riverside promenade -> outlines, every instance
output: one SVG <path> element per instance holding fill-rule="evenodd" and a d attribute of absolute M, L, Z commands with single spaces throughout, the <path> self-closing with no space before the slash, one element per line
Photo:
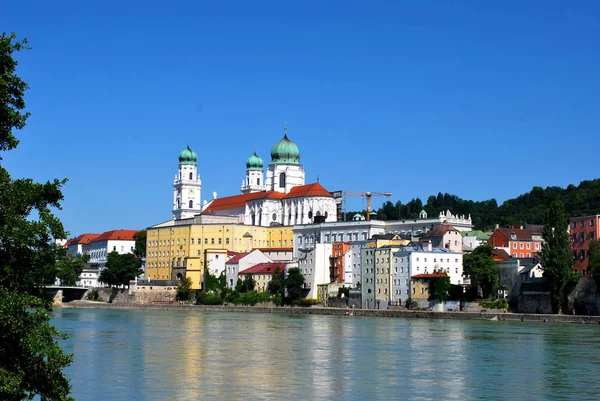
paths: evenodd
<path fill-rule="evenodd" d="M 530 314 L 483 312 L 443 312 L 423 311 L 356 309 L 320 307 L 279 307 L 218 305 L 214 306 L 202 305 L 156 304 L 111 304 L 102 302 L 86 301 L 73 301 L 56 307 L 65 308 L 131 310 L 177 310 L 215 312 L 235 312 L 266 313 L 345 316 L 349 317 L 360 316 L 398 318 L 442 319 L 463 320 L 508 321 L 518 322 L 600 324 L 600 316 L 541 314 Z"/>

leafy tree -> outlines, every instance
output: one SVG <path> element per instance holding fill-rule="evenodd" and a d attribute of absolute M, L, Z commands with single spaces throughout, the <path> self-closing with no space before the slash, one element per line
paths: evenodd
<path fill-rule="evenodd" d="M 298 301 L 302 296 L 302 290 L 304 286 L 304 277 L 301 272 L 299 268 L 291 268 L 288 270 L 288 274 L 285 280 L 285 286 L 287 293 L 287 295 L 290 301 Z"/>
<path fill-rule="evenodd" d="M 84 269 L 85 264 L 81 258 L 77 258 L 74 254 L 67 254 L 62 256 L 58 259 L 56 263 L 57 277 L 60 281 L 61 285 L 70 286 L 74 286 L 79 279 L 80 276 Z"/>
<path fill-rule="evenodd" d="M 559 314 L 568 294 L 565 289 L 572 284 L 573 280 L 576 280 L 572 267 L 568 226 L 568 221 L 564 211 L 564 207 L 561 201 L 554 201 L 546 211 L 542 233 L 544 240 L 540 254 L 540 261 L 544 272 L 544 276 L 548 278 L 550 282 L 552 305 L 553 312 Z"/>
<path fill-rule="evenodd" d="M 50 323 L 50 317 L 47 312 L 51 305 L 49 300 L 44 298 L 43 290 L 44 284 L 55 281 L 57 251 L 51 239 L 66 237 L 62 224 L 52 213 L 52 209 L 60 209 L 60 202 L 64 199 L 60 188 L 67 180 L 56 180 L 43 184 L 35 183 L 30 179 L 12 179 L 7 170 L 0 166 L 0 399 L 12 401 L 39 397 L 42 401 L 57 400 L 71 400 L 69 383 L 61 370 L 72 362 L 72 356 L 63 353 L 57 339 L 64 338 Z M 21 130 L 30 114 L 25 112 L 24 92 L 29 86 L 15 74 L 17 63 L 12 54 L 29 48 L 26 40 L 19 42 L 15 34 L 7 35 L 3 33 L 0 37 L 0 152 L 14 149 L 19 143 L 12 130 Z"/>
<path fill-rule="evenodd" d="M 81 259 L 84 263 L 84 264 L 89 262 L 90 258 L 90 257 L 89 253 L 84 253 L 81 255 Z"/>
<path fill-rule="evenodd" d="M 134 248 L 133 252 L 136 257 L 142 258 L 146 257 L 147 230 L 142 230 L 137 232 L 133 236 L 134 242 Z"/>
<path fill-rule="evenodd" d="M 242 283 L 242 293 L 250 292 L 254 291 L 255 285 L 256 287 L 256 282 L 252 275 L 251 274 L 247 274 L 244 279 Z"/>
<path fill-rule="evenodd" d="M 600 240 L 592 240 L 589 244 L 588 253 L 589 263 L 588 268 L 591 273 L 594 277 L 598 288 L 600 289 Z"/>
<path fill-rule="evenodd" d="M 497 287 L 499 282 L 498 268 L 493 258 L 493 247 L 489 244 L 482 244 L 474 249 L 472 253 L 464 255 L 463 262 L 464 270 L 463 268 L 464 274 L 470 276 L 473 281 L 481 288 L 482 296 L 485 298 L 489 297 Z"/>
<path fill-rule="evenodd" d="M 188 300 L 190 295 L 192 291 L 191 286 L 192 288 L 192 279 L 188 277 L 184 277 L 179 280 L 179 283 L 177 289 L 177 299 L 183 301 L 184 301 Z"/>
<path fill-rule="evenodd" d="M 105 268 L 102 271 L 99 278 L 100 281 L 111 286 L 129 285 L 130 281 L 134 279 L 143 273 L 141 266 L 142 261 L 131 253 L 119 255 L 115 250 L 107 255 L 107 260 Z"/>
<path fill-rule="evenodd" d="M 449 277 L 445 276 L 446 277 L 438 277 L 432 278 L 429 282 L 430 289 L 430 293 L 429 300 L 438 300 L 442 302 L 446 301 L 449 297 L 452 286 Z"/>

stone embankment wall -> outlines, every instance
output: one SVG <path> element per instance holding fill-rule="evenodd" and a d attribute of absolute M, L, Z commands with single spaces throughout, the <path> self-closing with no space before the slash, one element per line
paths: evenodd
<path fill-rule="evenodd" d="M 104 301 L 112 304 L 125 305 L 159 304 L 167 304 L 175 301 L 176 290 L 159 292 L 137 292 L 131 295 L 127 289 L 107 288 L 96 288 L 100 298 Z M 92 290 L 88 290 L 84 295 L 82 299 L 87 300 L 87 294 Z"/>
<path fill-rule="evenodd" d="M 600 324 L 600 316 L 562 315 L 554 315 L 499 313 L 444 312 L 420 311 L 407 311 L 358 309 L 310 307 L 279 307 L 211 306 L 200 305 L 196 306 L 173 304 L 168 305 L 154 304 L 112 304 L 92 302 L 74 301 L 63 306 L 73 308 L 110 309 L 162 310 L 177 310 L 223 312 L 279 313 L 286 314 L 311 314 L 341 316 L 350 318 L 349 313 L 353 316 L 366 316 L 400 318 L 427 318 L 461 320 L 476 320 L 499 321 L 560 323 L 595 324 Z"/>

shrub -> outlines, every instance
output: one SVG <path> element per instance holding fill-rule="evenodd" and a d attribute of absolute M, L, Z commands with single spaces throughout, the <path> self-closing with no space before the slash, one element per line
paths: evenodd
<path fill-rule="evenodd" d="M 87 294 L 86 299 L 88 300 L 97 301 L 100 299 L 98 291 L 95 289 L 91 289 Z"/>
<path fill-rule="evenodd" d="M 412 299 L 409 297 L 405 302 L 405 308 L 408 309 L 409 309 L 412 303 Z"/>
<path fill-rule="evenodd" d="M 311 298 L 304 298 L 299 300 L 299 306 L 309 306 L 316 305 L 320 303 L 317 299 Z"/>
<path fill-rule="evenodd" d="M 204 297 L 203 304 L 206 305 L 221 305 L 223 304 L 223 300 L 221 299 L 219 295 L 213 294 L 208 294 Z"/>
<path fill-rule="evenodd" d="M 486 301 L 480 302 L 480 306 L 483 308 L 490 309 L 508 309 L 509 307 L 508 300 L 503 298 L 495 301 Z"/>

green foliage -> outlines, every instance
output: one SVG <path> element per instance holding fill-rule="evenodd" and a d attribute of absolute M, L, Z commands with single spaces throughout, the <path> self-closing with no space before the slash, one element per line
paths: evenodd
<path fill-rule="evenodd" d="M 90 257 L 89 253 L 84 253 L 81 255 L 81 259 L 84 263 L 84 264 L 89 262 L 90 258 Z"/>
<path fill-rule="evenodd" d="M 310 306 L 317 305 L 320 303 L 317 299 L 311 298 L 304 298 L 299 300 L 299 306 Z"/>
<path fill-rule="evenodd" d="M 568 293 L 566 289 L 572 286 L 573 282 L 577 278 L 572 269 L 572 262 L 570 250 L 570 243 L 568 227 L 568 222 L 562 202 L 558 201 L 554 201 L 546 211 L 542 233 L 544 240 L 540 254 L 540 261 L 545 275 L 550 281 L 552 306 L 554 313 L 559 313 L 567 300 Z"/>
<path fill-rule="evenodd" d="M 218 294 L 207 294 L 203 297 L 202 301 L 204 305 L 221 305 L 223 304 L 223 300 L 221 298 Z"/>
<path fill-rule="evenodd" d="M 43 184 L 35 183 L 29 178 L 13 180 L 6 169 L 0 166 L 0 399 L 11 401 L 38 398 L 43 401 L 56 400 L 69 400 L 70 384 L 61 371 L 72 362 L 72 356 L 62 353 L 57 340 L 64 337 L 52 326 L 46 309 L 50 307 L 50 301 L 44 298 L 43 286 L 47 283 L 52 283 L 56 275 L 56 260 L 60 255 L 51 240 L 66 237 L 62 224 L 52 213 L 52 209 L 60 209 L 60 202 L 64 199 L 60 188 L 67 180 L 56 180 Z M 25 112 L 24 92 L 28 89 L 28 84 L 15 74 L 17 63 L 12 54 L 28 48 L 26 40 L 19 42 L 14 34 L 0 34 L 0 151 L 4 152 L 15 148 L 19 143 L 13 131 L 24 127 L 29 114 Z"/>
<path fill-rule="evenodd" d="M 580 216 L 596 214 L 600 207 L 600 179 L 582 181 L 578 186 L 570 185 L 565 188 L 555 187 L 533 187 L 531 191 L 512 199 L 507 200 L 500 207 L 495 199 L 480 201 L 465 200 L 455 195 L 439 193 L 428 197 L 425 206 L 419 198 L 413 199 L 404 205 L 398 200 L 395 204 L 389 201 L 384 203 L 377 213 L 377 219 L 384 220 L 409 219 L 417 218 L 421 210 L 425 209 L 429 216 L 438 216 L 440 212 L 449 210 L 454 214 L 471 216 L 476 229 L 490 229 L 497 223 L 502 226 L 526 224 L 540 224 L 544 222 L 545 209 L 552 201 L 559 200 L 563 202 L 567 216 Z M 351 220 L 353 215 L 357 212 L 348 212 L 345 220 Z M 364 214 L 364 210 L 358 212 Z"/>
<path fill-rule="evenodd" d="M 67 254 L 62 256 L 57 260 L 56 265 L 56 276 L 61 281 L 61 285 L 70 286 L 75 286 L 85 266 L 84 261 L 72 254 Z"/>
<path fill-rule="evenodd" d="M 87 300 L 96 301 L 103 301 L 98 292 L 96 289 L 91 289 L 87 294 L 86 298 Z"/>
<path fill-rule="evenodd" d="M 302 297 L 302 290 L 304 286 L 304 277 L 301 272 L 299 268 L 291 268 L 288 270 L 288 274 L 285 280 L 285 286 L 289 300 L 292 302 L 297 301 Z"/>
<path fill-rule="evenodd" d="M 184 277 L 180 279 L 177 289 L 177 294 L 176 296 L 177 300 L 183 301 L 187 301 L 189 299 L 190 295 L 192 292 L 191 288 L 192 286 L 192 279 L 188 277 Z"/>
<path fill-rule="evenodd" d="M 100 281 L 111 286 L 129 285 L 130 281 L 134 279 L 143 273 L 143 271 L 141 267 L 142 263 L 141 259 L 136 257 L 131 253 L 119 255 L 115 250 L 107 255 L 107 260 L 105 268 L 102 271 L 99 278 Z"/>
<path fill-rule="evenodd" d="M 493 247 L 488 244 L 483 244 L 475 248 L 471 254 L 465 254 L 463 258 L 464 274 L 470 276 L 473 281 L 481 288 L 483 297 L 486 298 L 490 296 L 498 286 L 499 281 L 498 268 L 493 258 Z"/>
<path fill-rule="evenodd" d="M 135 240 L 133 254 L 140 258 L 146 257 L 147 235 L 147 230 L 143 230 L 136 232 L 133 236 L 134 242 Z"/>
<path fill-rule="evenodd" d="M 588 250 L 588 254 L 589 262 L 588 269 L 593 276 L 596 282 L 598 288 L 600 289 L 600 240 L 595 240 L 590 241 Z"/>
<path fill-rule="evenodd" d="M 256 282 L 252 275 L 248 274 L 247 274 L 244 279 L 242 283 L 242 291 L 240 292 L 250 292 L 254 291 L 256 284 Z"/>
<path fill-rule="evenodd" d="M 42 400 L 72 400 L 68 396 L 70 389 L 69 381 L 62 375 L 62 369 L 72 362 L 73 357 L 62 352 L 57 340 L 66 338 L 50 325 L 50 317 L 45 309 L 46 305 L 40 298 L 6 289 L 0 289 L 0 342 L 1 346 L 0 371 L 0 400 L 15 400 L 32 399 L 34 395 L 39 395 Z"/>
<path fill-rule="evenodd" d="M 411 306 L 412 302 L 412 298 L 409 297 L 405 302 L 405 308 L 407 309 Z"/>
<path fill-rule="evenodd" d="M 344 296 L 345 297 L 349 297 L 350 289 L 351 288 L 345 287 L 340 287 L 338 290 L 338 298 L 341 298 L 342 293 Z"/>
<path fill-rule="evenodd" d="M 273 299 L 276 305 L 282 305 L 285 294 L 285 284 L 284 273 L 279 267 L 275 267 L 271 279 L 270 283 L 268 285 L 268 292 L 271 294 L 279 296 Z"/>
<path fill-rule="evenodd" d="M 450 278 L 447 276 L 443 277 L 436 277 L 431 279 L 429 283 L 430 289 L 430 293 L 429 300 L 438 300 L 443 302 L 449 299 L 451 288 Z"/>
<path fill-rule="evenodd" d="M 503 298 L 493 301 L 483 301 L 478 304 L 483 308 L 490 309 L 502 309 L 506 310 L 509 309 L 509 304 L 507 299 Z"/>

